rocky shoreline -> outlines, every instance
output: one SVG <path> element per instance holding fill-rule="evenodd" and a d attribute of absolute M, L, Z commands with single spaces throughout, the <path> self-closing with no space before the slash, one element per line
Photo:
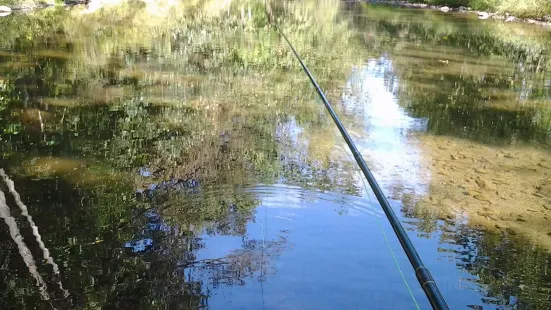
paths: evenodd
<path fill-rule="evenodd" d="M 31 5 L 23 5 L 8 7 L 10 6 L 0 5 L 0 17 L 10 16 L 13 13 L 25 13 L 36 10 L 50 8 L 58 6 L 69 6 L 81 4 L 85 4 L 89 1 L 84 0 L 82 1 L 75 1 L 65 2 L 61 4 L 57 4 L 53 2 L 47 2 L 39 3 Z"/>
<path fill-rule="evenodd" d="M 509 14 L 503 15 L 495 13 L 482 11 L 477 11 L 470 8 L 461 6 L 457 7 L 450 7 L 442 5 L 431 5 L 423 3 L 413 3 L 401 0 L 361 0 L 368 3 L 377 4 L 384 4 L 407 8 L 422 9 L 438 11 L 445 13 L 477 14 L 480 19 L 486 19 L 503 20 L 506 22 L 521 22 L 549 27 L 551 27 L 551 16 L 546 16 L 540 19 L 534 18 L 519 18 Z"/>

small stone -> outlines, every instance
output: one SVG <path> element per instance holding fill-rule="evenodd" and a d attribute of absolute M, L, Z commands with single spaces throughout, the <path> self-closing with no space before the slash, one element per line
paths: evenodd
<path fill-rule="evenodd" d="M 512 235 L 516 235 L 516 232 L 512 229 L 510 228 L 506 228 L 506 232 Z"/>
<path fill-rule="evenodd" d="M 551 197 L 551 184 L 546 184 L 542 186 L 541 185 L 538 189 L 540 194 Z"/>
<path fill-rule="evenodd" d="M 493 178 L 495 179 L 492 179 L 493 182 L 497 184 L 505 185 L 509 185 L 510 184 L 509 182 L 505 180 L 497 179 Z"/>
<path fill-rule="evenodd" d="M 548 164 L 543 162 L 539 162 L 541 163 L 538 163 L 538 167 L 539 166 L 546 169 L 551 169 L 551 166 Z"/>
<path fill-rule="evenodd" d="M 481 201 L 490 202 L 488 203 L 492 202 L 485 196 L 481 194 L 475 194 L 473 197 L 478 200 Z"/>
<path fill-rule="evenodd" d="M 484 169 L 482 169 L 476 168 L 474 171 L 480 174 L 488 174 L 488 171 Z"/>
<path fill-rule="evenodd" d="M 525 222 L 527 221 L 524 219 L 519 217 L 520 218 L 515 219 L 518 221 Z"/>
<path fill-rule="evenodd" d="M 458 157 L 452 154 L 451 156 L 450 154 L 451 159 L 456 160 L 458 159 Z"/>
<path fill-rule="evenodd" d="M 481 178 L 477 178 L 475 181 L 477 185 L 481 188 L 485 188 L 487 187 L 487 183 L 483 180 Z"/>

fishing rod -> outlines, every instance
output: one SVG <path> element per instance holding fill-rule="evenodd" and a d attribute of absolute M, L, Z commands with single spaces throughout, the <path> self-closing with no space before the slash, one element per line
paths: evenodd
<path fill-rule="evenodd" d="M 279 33 L 287 43 L 312 83 L 338 128 L 341 134 L 349 147 L 356 161 L 370 185 L 374 193 L 382 207 L 402 247 L 415 271 L 417 279 L 434 310 L 445 310 L 449 309 L 430 272 L 424 265 L 419 255 L 386 198 L 384 194 L 371 172 L 362 156 L 356 147 L 350 136 L 318 84 L 292 44 L 271 16 L 271 10 L 265 2 L 269 22 L 272 23 Z"/>

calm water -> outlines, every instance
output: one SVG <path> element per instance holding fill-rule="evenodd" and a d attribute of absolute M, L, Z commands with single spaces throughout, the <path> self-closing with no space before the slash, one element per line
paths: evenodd
<path fill-rule="evenodd" d="M 285 44 L 267 24 L 262 3 L 251 1 L 226 2 L 172 3 L 109 7 L 96 12 L 82 7 L 49 10 L 0 18 L 0 166 L 3 170 L 0 200 L 0 309 L 426 309 L 430 307 L 391 228 L 331 120 Z M 477 20 L 468 16 L 330 1 L 303 1 L 275 5 L 274 13 L 332 101 L 437 282 L 451 309 L 551 309 L 547 209 L 551 207 L 551 181 L 548 161 L 551 127 L 550 33 L 544 28 Z M 472 158 L 472 167 L 508 171 L 496 189 L 486 171 L 476 179 L 477 192 L 456 182 L 471 173 L 451 165 Z M 512 220 L 502 210 L 519 205 L 525 210 Z"/>

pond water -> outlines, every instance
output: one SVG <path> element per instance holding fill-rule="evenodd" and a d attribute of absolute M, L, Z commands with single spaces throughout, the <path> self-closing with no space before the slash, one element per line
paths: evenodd
<path fill-rule="evenodd" d="M 0 63 L 0 218 L 0 309 L 427 309 L 431 308 L 386 218 L 336 128 L 290 50 L 267 21 L 261 1 L 229 1 L 161 2 L 106 7 L 96 11 L 85 7 L 57 8 L 1 18 Z M 478 20 L 474 16 L 356 3 L 305 0 L 273 3 L 273 13 L 325 91 L 383 189 L 451 309 L 551 309 L 551 276 L 549 270 L 551 194 L 551 88 L 550 31 L 538 26 Z"/>

